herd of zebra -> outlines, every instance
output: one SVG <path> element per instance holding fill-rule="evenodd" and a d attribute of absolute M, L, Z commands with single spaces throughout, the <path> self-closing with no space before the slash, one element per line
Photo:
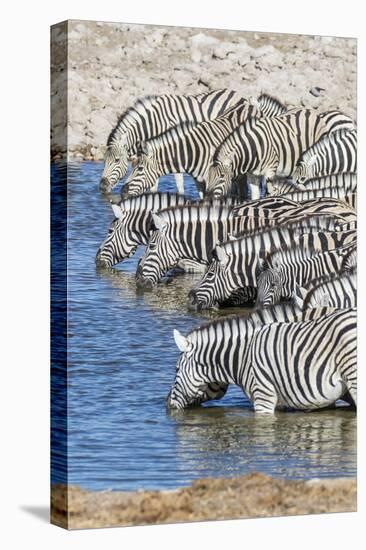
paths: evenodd
<path fill-rule="evenodd" d="M 97 266 L 110 268 L 134 254 L 139 245 L 146 247 L 136 272 L 136 285 L 142 288 L 152 288 L 176 269 L 202 272 L 202 279 L 187 295 L 188 307 L 194 310 L 231 306 L 253 307 L 250 314 L 224 317 L 195 329 L 185 336 L 174 330 L 175 342 L 181 353 L 176 368 L 175 380 L 167 398 L 168 409 L 180 409 L 223 397 L 229 384 L 238 384 L 253 403 L 255 412 L 272 413 L 279 407 L 308 410 L 332 406 L 338 398 L 356 406 L 356 274 L 357 260 L 356 181 L 357 133 L 354 123 L 348 116 L 337 110 L 324 112 L 303 108 L 288 108 L 266 93 L 249 101 L 231 90 L 217 90 L 196 96 L 182 95 L 151 96 L 139 100 L 121 116 L 108 138 L 104 169 L 100 184 L 101 191 L 107 193 L 131 170 L 122 188 L 122 198 L 111 201 L 114 217 L 107 235 L 96 255 Z M 177 174 L 177 193 L 157 193 L 157 181 L 165 174 Z M 184 196 L 183 174 L 190 174 L 195 180 L 201 198 L 195 202 Z"/>

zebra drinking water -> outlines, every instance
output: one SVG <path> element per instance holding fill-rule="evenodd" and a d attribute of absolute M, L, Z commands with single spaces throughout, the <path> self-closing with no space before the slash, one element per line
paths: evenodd
<path fill-rule="evenodd" d="M 208 264 L 211 251 L 218 242 L 227 239 L 229 233 L 244 231 L 249 229 L 273 225 L 275 221 L 264 215 L 259 217 L 254 211 L 253 215 L 239 216 L 232 215 L 232 208 L 223 206 L 193 205 L 185 207 L 179 207 L 162 210 L 156 214 L 152 214 L 154 229 L 145 252 L 140 261 L 136 274 L 136 283 L 142 287 L 153 287 L 166 272 L 174 267 L 182 260 L 189 260 L 200 263 L 203 271 Z"/>
<path fill-rule="evenodd" d="M 100 267 L 111 267 L 117 264 L 123 260 L 132 256 L 139 245 L 146 245 L 150 236 L 151 212 L 172 206 L 182 205 L 188 202 L 184 196 L 171 193 L 150 193 L 129 199 L 123 200 L 118 204 L 111 205 L 116 216 L 111 225 L 108 231 L 108 235 L 99 248 L 96 257 L 96 264 Z"/>
<path fill-rule="evenodd" d="M 243 174 L 248 173 L 271 180 L 274 176 L 281 177 L 287 177 L 292 175 L 301 156 L 306 150 L 326 134 L 341 128 L 355 129 L 351 119 L 338 111 L 333 111 L 321 113 L 308 109 L 298 109 L 287 112 L 283 115 L 271 118 L 249 119 L 233 132 L 229 136 L 216 151 L 208 175 L 206 188 L 207 192 L 220 196 L 227 194 L 231 181 Z"/>
<path fill-rule="evenodd" d="M 195 123 L 214 119 L 220 116 L 232 107 L 247 103 L 246 99 L 236 92 L 228 89 L 220 89 L 196 95 L 175 95 L 171 94 L 157 95 L 152 95 L 139 99 L 119 117 L 118 122 L 109 135 L 107 142 L 107 147 L 104 159 L 105 164 L 100 184 L 101 192 L 110 192 L 127 171 L 129 159 L 137 154 L 137 149 L 140 143 L 160 134 L 172 127 L 186 121 L 191 121 Z"/>
<path fill-rule="evenodd" d="M 350 173 L 355 173 L 357 170 L 357 134 L 356 130 L 340 129 L 324 136 L 307 150 L 300 159 L 292 176 L 293 181 L 302 184 L 306 184 L 307 180 L 313 178 L 317 178 L 331 174 Z"/>
<path fill-rule="evenodd" d="M 248 287 L 257 288 L 257 278 L 260 271 L 265 257 L 272 251 L 293 244 L 296 238 L 305 233 L 312 232 L 316 233 L 320 230 L 333 230 L 339 222 L 330 214 L 324 215 L 306 216 L 290 222 L 283 220 L 282 225 L 278 224 L 274 227 L 255 230 L 236 239 L 222 242 L 213 249 L 210 263 L 202 279 L 190 292 L 188 298 L 190 307 L 199 310 L 214 307 L 225 302 L 231 294 L 239 289 Z"/>
<path fill-rule="evenodd" d="M 283 250 L 280 250 L 268 255 L 262 267 L 263 271 L 258 278 L 258 303 L 264 307 L 270 305 L 278 303 L 282 299 L 288 300 L 292 298 L 295 290 L 296 285 L 301 286 L 313 279 L 332 273 L 338 272 L 342 267 L 344 257 L 347 253 L 355 245 L 352 244 L 343 248 L 339 248 L 322 252 L 316 252 L 309 256 L 309 251 L 301 248 L 295 245 Z"/>
<path fill-rule="evenodd" d="M 231 132 L 249 117 L 262 115 L 253 107 L 245 104 L 233 108 L 214 120 L 204 121 L 198 124 L 190 122 L 184 122 L 174 127 L 154 138 L 142 143 L 140 148 L 138 160 L 133 169 L 122 190 L 123 196 L 136 196 L 152 188 L 161 175 L 176 173 L 185 173 L 190 175 L 199 182 L 205 179 L 207 171 L 212 161 L 212 156 L 217 148 Z"/>
<path fill-rule="evenodd" d="M 353 308 L 336 311 L 312 320 L 304 321 L 281 322 L 259 325 L 250 317 L 237 317 L 213 322 L 192 331 L 185 337 L 175 330 L 174 337 L 181 354 L 177 362 L 175 379 L 167 398 L 167 408 L 172 409 L 182 409 L 207 400 L 206 389 L 212 383 L 223 385 L 237 384 L 253 403 L 255 412 L 273 414 L 277 407 L 281 406 L 304 410 L 313 410 L 333 404 L 348 391 L 355 404 L 357 399 L 356 312 Z"/>

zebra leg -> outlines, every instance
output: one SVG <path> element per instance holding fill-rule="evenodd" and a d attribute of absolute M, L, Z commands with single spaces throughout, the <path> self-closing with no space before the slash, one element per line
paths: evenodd
<path fill-rule="evenodd" d="M 184 177 L 182 173 L 176 173 L 178 174 L 174 174 L 176 183 L 177 193 L 180 194 L 184 195 Z"/>
<path fill-rule="evenodd" d="M 249 190 L 250 199 L 253 200 L 261 198 L 260 185 L 260 179 L 259 177 L 252 174 L 247 174 L 247 183 Z"/>
<path fill-rule="evenodd" d="M 252 394 L 252 397 L 255 413 L 266 414 L 274 414 L 277 405 L 278 397 L 273 384 L 269 383 L 267 378 L 265 387 L 260 388 L 257 384 Z"/>

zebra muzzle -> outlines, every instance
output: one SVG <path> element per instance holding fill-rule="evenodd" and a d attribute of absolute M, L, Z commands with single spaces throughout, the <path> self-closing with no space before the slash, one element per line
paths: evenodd
<path fill-rule="evenodd" d="M 100 181 L 99 188 L 99 190 L 103 193 L 108 193 L 111 189 L 111 185 L 108 179 L 109 178 L 102 177 Z"/>
<path fill-rule="evenodd" d="M 188 294 L 188 308 L 195 311 L 198 311 L 202 309 L 202 304 L 199 302 L 198 297 L 195 291 L 193 290 L 191 290 Z"/>

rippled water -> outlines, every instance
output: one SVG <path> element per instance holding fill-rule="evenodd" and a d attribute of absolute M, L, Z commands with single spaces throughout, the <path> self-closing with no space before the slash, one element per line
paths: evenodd
<path fill-rule="evenodd" d="M 231 387 L 223 399 L 200 408 L 167 414 L 164 401 L 173 380 L 178 352 L 171 333 L 175 327 L 185 333 L 201 322 L 202 316 L 188 312 L 186 306 L 186 294 L 198 278 L 192 275 L 179 276 L 170 283 L 143 294 L 135 288 L 134 273 L 141 252 L 112 270 L 97 270 L 94 262 L 95 254 L 113 217 L 108 201 L 99 194 L 98 185 L 103 164 L 84 162 L 68 166 L 68 295 L 69 299 L 68 342 L 68 482 L 90 489 L 134 490 L 142 488 L 167 489 L 189 484 L 193 479 L 206 476 L 223 477 L 259 471 L 272 475 L 293 478 L 356 476 L 356 413 L 344 408 L 313 413 L 279 413 L 272 417 L 255 416 L 248 401 L 239 389 Z M 58 372 L 54 369 L 53 396 L 62 385 Z M 174 189 L 172 177 L 162 181 L 161 190 Z M 52 166 L 53 184 L 57 184 L 60 168 Z M 53 481 L 61 481 L 60 471 L 53 467 Z M 186 190 L 194 192 L 192 181 L 186 178 Z M 55 431 L 54 446 L 61 446 L 61 440 Z"/>

